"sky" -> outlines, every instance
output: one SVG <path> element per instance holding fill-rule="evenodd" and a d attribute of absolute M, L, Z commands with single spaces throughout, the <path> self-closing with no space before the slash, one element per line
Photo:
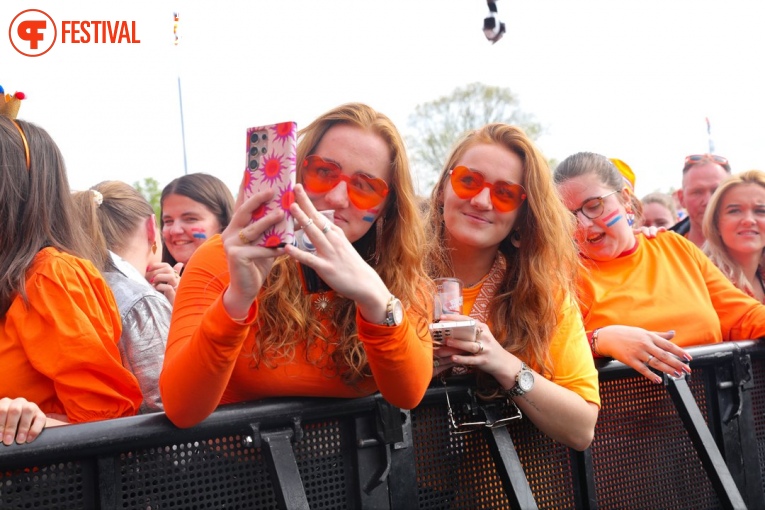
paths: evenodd
<path fill-rule="evenodd" d="M 409 117 L 417 105 L 449 94 L 456 88 L 474 82 L 511 89 L 522 108 L 545 127 L 537 143 L 547 158 L 560 160 L 578 151 L 595 151 L 627 162 L 635 172 L 637 195 L 680 187 L 685 155 L 709 152 L 708 117 L 715 152 L 730 159 L 734 173 L 754 168 L 765 170 L 765 93 L 763 89 L 765 34 L 765 3 L 759 0 L 586 1 L 576 0 L 497 0 L 498 16 L 507 26 L 507 34 L 493 46 L 480 30 L 488 10 L 485 0 L 317 0 L 183 1 L 79 2 L 3 0 L 0 6 L 0 84 L 9 92 L 22 91 L 27 95 L 18 117 L 44 127 L 58 144 L 65 158 L 72 189 L 84 189 L 107 178 L 133 183 L 151 176 L 163 186 L 185 172 L 211 172 L 236 190 L 245 162 L 245 128 L 293 119 L 302 127 L 324 112 L 344 102 L 361 101 L 388 115 L 404 134 L 410 132 Z M 11 44 L 9 30 L 15 16 L 26 9 L 41 9 L 55 21 L 60 35 L 49 52 L 37 57 L 22 56 Z M 135 22 L 135 44 L 74 44 L 61 42 L 62 21 L 102 20 Z M 173 14 L 179 12 L 179 45 L 174 45 Z"/>

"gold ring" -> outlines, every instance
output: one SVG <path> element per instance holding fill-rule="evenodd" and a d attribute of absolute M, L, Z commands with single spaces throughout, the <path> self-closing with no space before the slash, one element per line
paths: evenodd
<path fill-rule="evenodd" d="M 483 344 L 480 341 L 476 340 L 475 343 L 477 343 L 479 348 L 478 347 L 478 351 L 474 354 L 481 354 L 479 353 L 483 352 L 484 348 Z"/>
<path fill-rule="evenodd" d="M 324 221 L 326 222 L 325 223 L 324 225 L 321 229 L 321 231 L 325 234 L 327 234 L 330 230 L 330 223 L 328 219 Z"/>
<path fill-rule="evenodd" d="M 655 357 L 653 355 L 649 355 L 649 358 L 643 363 L 647 366 L 649 366 L 650 361 Z"/>
<path fill-rule="evenodd" d="M 243 244 L 250 244 L 252 241 L 246 237 L 242 230 L 240 230 L 238 234 L 239 237 Z"/>
<path fill-rule="evenodd" d="M 309 218 L 308 222 L 303 226 L 303 230 L 305 230 L 310 226 L 313 224 L 313 219 Z"/>
<path fill-rule="evenodd" d="M 438 358 L 434 358 L 433 362 L 433 366 L 434 368 L 438 368 L 440 366 L 440 362 Z"/>

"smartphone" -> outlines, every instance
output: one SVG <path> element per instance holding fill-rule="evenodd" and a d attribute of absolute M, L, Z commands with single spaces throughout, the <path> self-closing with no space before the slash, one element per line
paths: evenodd
<path fill-rule="evenodd" d="M 263 189 L 273 189 L 275 193 L 273 198 L 253 212 L 252 217 L 253 222 L 259 219 L 269 212 L 281 207 L 285 214 L 283 220 L 268 229 L 254 244 L 271 248 L 280 247 L 294 243 L 294 222 L 288 207 L 294 202 L 294 190 L 296 176 L 297 124 L 292 121 L 247 128 L 247 151 L 243 190 L 246 198 Z"/>
<path fill-rule="evenodd" d="M 432 338 L 437 342 L 441 342 L 446 339 L 453 338 L 461 340 L 475 340 L 476 320 L 470 318 L 469 320 L 451 321 L 444 321 L 430 324 L 429 327 Z"/>

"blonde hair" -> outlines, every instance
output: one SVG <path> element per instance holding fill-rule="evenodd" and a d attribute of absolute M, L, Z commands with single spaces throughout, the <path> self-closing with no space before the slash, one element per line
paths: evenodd
<path fill-rule="evenodd" d="M 146 219 L 154 215 L 153 209 L 143 195 L 130 185 L 120 181 L 104 181 L 92 187 L 87 191 L 73 192 L 73 198 L 82 226 L 89 235 L 95 249 L 91 260 L 101 272 L 115 270 L 109 251 L 123 253 L 133 234 Z"/>
<path fill-rule="evenodd" d="M 481 144 L 496 144 L 508 149 L 520 157 L 523 164 L 522 184 L 527 194 L 527 200 L 520 207 L 513 231 L 499 244 L 499 251 L 505 256 L 507 264 L 506 274 L 491 302 L 488 319 L 495 337 L 506 350 L 522 357 L 537 367 L 544 375 L 552 377 L 553 369 L 549 354 L 551 338 L 558 325 L 558 313 L 561 307 L 573 305 L 574 285 L 579 261 L 574 238 L 574 218 L 564 206 L 554 185 L 547 161 L 521 128 L 504 124 L 493 123 L 464 134 L 453 148 L 430 198 L 428 217 L 429 238 L 433 241 L 429 249 L 429 272 L 432 277 L 453 276 L 451 252 L 445 247 L 446 229 L 444 218 L 444 190 L 449 182 L 449 171 L 471 147 Z M 484 395 L 489 398 L 499 390 L 497 381 L 480 371 L 477 375 Z M 516 231 L 520 238 L 520 245 L 517 249 L 509 240 Z"/>
<path fill-rule="evenodd" d="M 314 151 L 327 131 L 336 125 L 348 125 L 376 134 L 385 141 L 389 149 L 391 173 L 387 202 L 379 217 L 364 236 L 353 244 L 357 250 L 378 273 L 390 291 L 400 299 L 405 307 L 421 318 L 416 327 L 423 341 L 428 341 L 427 321 L 429 309 L 425 308 L 428 280 L 423 264 L 425 240 L 424 230 L 403 141 L 397 129 L 388 117 L 361 103 L 350 103 L 335 108 L 324 114 L 300 131 L 296 161 L 301 162 Z M 275 366 L 271 359 L 281 356 L 291 359 L 295 354 L 295 345 L 307 341 L 306 352 L 308 362 L 328 368 L 326 362 L 331 360 L 345 382 L 351 384 L 371 375 L 362 343 L 358 339 L 356 328 L 356 306 L 352 300 L 337 295 L 331 312 L 333 324 L 337 327 L 336 337 L 329 338 L 326 329 L 315 315 L 311 305 L 312 301 L 295 282 L 299 282 L 298 265 L 290 257 L 280 257 L 276 261 L 259 299 L 261 304 L 259 336 L 252 354 L 256 365 L 261 362 L 270 367 Z M 322 344 L 317 341 L 322 339 L 326 346 L 336 346 L 331 354 L 325 349 L 314 360 L 308 356 L 313 347 Z M 302 182 L 302 165 L 298 164 L 297 181 Z M 328 370 L 327 376 L 339 375 Z M 377 239 L 377 230 L 381 231 L 381 239 Z"/>
<path fill-rule="evenodd" d="M 641 199 L 641 203 L 644 205 L 652 203 L 655 203 L 660 205 L 667 209 L 671 214 L 674 221 L 677 221 L 677 211 L 672 196 L 668 195 L 664 193 L 657 192 L 653 192 L 645 196 Z"/>
<path fill-rule="evenodd" d="M 750 170 L 729 177 L 723 181 L 712 196 L 707 206 L 702 225 L 703 234 L 706 239 L 703 250 L 712 261 L 729 279 L 736 287 L 753 296 L 753 289 L 750 282 L 744 274 L 740 265 L 731 257 L 725 244 L 719 227 L 720 209 L 725 194 L 734 187 L 747 184 L 755 184 L 765 188 L 765 172 L 757 170 Z M 760 267 L 765 260 L 765 249 L 761 258 Z"/>

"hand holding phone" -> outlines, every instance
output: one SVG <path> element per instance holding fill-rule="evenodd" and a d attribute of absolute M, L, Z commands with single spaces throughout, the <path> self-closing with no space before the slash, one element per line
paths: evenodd
<path fill-rule="evenodd" d="M 434 342 L 442 343 L 445 339 L 452 338 L 463 340 L 475 340 L 476 323 L 476 319 L 467 319 L 469 320 L 445 321 L 430 324 L 429 329 Z"/>
<path fill-rule="evenodd" d="M 270 188 L 274 190 L 274 197 L 268 202 L 263 204 L 252 213 L 252 222 L 256 221 L 274 209 L 280 208 L 285 212 L 284 219 L 266 230 L 260 238 L 254 241 L 255 245 L 274 248 L 294 243 L 294 222 L 288 207 L 294 202 L 294 190 L 296 175 L 297 127 L 294 121 L 247 128 L 247 150 L 246 165 L 242 190 L 246 199 L 258 191 Z"/>

